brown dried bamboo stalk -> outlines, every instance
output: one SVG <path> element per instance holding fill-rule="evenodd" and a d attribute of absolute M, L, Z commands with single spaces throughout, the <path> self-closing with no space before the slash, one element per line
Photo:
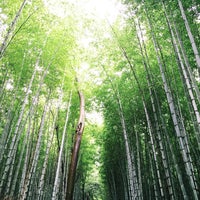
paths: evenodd
<path fill-rule="evenodd" d="M 84 95 L 79 91 L 78 91 L 80 102 L 80 114 L 79 119 L 76 130 L 75 135 L 75 140 L 73 150 L 71 157 L 71 162 L 69 167 L 69 171 L 67 185 L 67 189 L 66 200 L 71 200 L 73 199 L 73 195 L 75 180 L 76 171 L 78 158 L 81 143 L 82 135 L 84 130 L 85 116 L 85 111 L 84 107 L 85 107 Z"/>

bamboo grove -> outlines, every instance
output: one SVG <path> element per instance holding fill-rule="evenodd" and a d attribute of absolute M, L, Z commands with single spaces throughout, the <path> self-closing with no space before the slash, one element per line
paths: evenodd
<path fill-rule="evenodd" d="M 1 0 L 0 5 L 0 148 L 0 200 L 22 199 L 111 200 L 158 200 L 163 199 L 182 200 L 199 200 L 200 182 L 200 62 L 200 2 L 196 0 L 125 0 L 120 3 L 122 9 L 114 22 L 107 17 L 95 19 L 92 14 L 77 6 L 82 1 L 63 1 L 58 5 L 64 8 L 65 16 L 59 16 L 60 13 L 55 14 L 56 8 L 55 1 L 40 0 L 32 1 L 27 0 L 17 1 Z M 96 122 L 103 115 L 102 125 Z M 51 8 L 47 6 L 49 2 L 53 2 Z M 87 5 L 87 0 L 82 2 Z M 91 115 L 94 111 L 97 115 Z"/>

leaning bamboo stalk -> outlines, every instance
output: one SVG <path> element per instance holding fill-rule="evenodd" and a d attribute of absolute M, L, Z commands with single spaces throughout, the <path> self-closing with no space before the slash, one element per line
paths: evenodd
<path fill-rule="evenodd" d="M 127 61 L 130 68 L 133 74 L 134 78 L 136 81 L 138 87 L 141 93 L 142 100 L 146 118 L 148 126 L 148 131 L 150 135 L 151 142 L 154 158 L 156 165 L 156 171 L 158 179 L 159 187 L 161 196 L 164 197 L 164 195 L 162 183 L 159 169 L 158 164 L 155 148 L 155 144 L 153 140 L 153 138 L 151 124 L 148 114 L 147 107 L 144 99 L 144 93 L 142 89 L 141 85 L 136 74 L 133 66 L 128 56 L 127 55 L 126 51 L 119 43 L 119 48 L 121 49 L 122 53 Z M 113 32 L 115 33 L 114 30 Z"/>
<path fill-rule="evenodd" d="M 190 66 L 188 58 L 186 54 L 186 50 L 184 48 L 183 43 L 181 39 L 180 34 L 177 28 L 177 24 L 176 26 L 175 21 L 173 21 L 174 28 L 176 37 L 177 37 L 178 43 L 180 47 L 181 52 L 183 56 L 184 61 L 186 66 L 186 70 L 189 76 L 191 81 L 192 87 L 194 89 L 196 96 L 197 99 L 199 104 L 200 104 L 200 93 L 197 83 L 193 74 L 191 66 Z"/>
<path fill-rule="evenodd" d="M 123 109 L 119 93 L 118 89 L 115 89 L 115 88 L 111 79 L 107 73 L 107 71 L 103 68 L 106 75 L 108 77 L 112 87 L 117 103 L 118 107 L 118 111 L 121 124 L 124 141 L 125 148 L 127 161 L 128 179 L 129 195 L 131 200 L 132 199 L 138 198 L 139 194 L 140 194 L 137 177 L 135 165 L 134 158 L 133 154 L 132 154 L 131 153 L 127 130 L 126 126 L 125 119 L 123 112 Z M 114 33 L 114 31 L 111 25 L 110 26 Z M 131 155 L 132 155 L 132 157 L 131 159 Z"/>
<path fill-rule="evenodd" d="M 184 21 L 188 36 L 189 37 L 192 48 L 193 51 L 195 56 L 196 62 L 199 72 L 200 74 L 200 57 L 199 52 L 197 48 L 196 41 L 195 43 L 194 37 L 191 31 L 186 15 L 181 1 L 179 0 L 178 0 L 178 4 L 181 12 L 182 17 Z"/>
<path fill-rule="evenodd" d="M 44 131 L 45 120 L 46 114 L 49 108 L 49 104 L 50 103 L 46 102 L 43 113 L 42 118 L 40 124 L 40 128 L 39 130 L 37 143 L 36 145 L 34 154 L 32 164 L 31 162 L 31 167 L 29 172 L 28 173 L 26 181 L 23 187 L 22 194 L 20 198 L 22 200 L 27 198 L 28 194 L 28 189 L 31 182 L 31 178 L 34 173 L 35 173 L 40 151 L 42 139 L 43 129 Z"/>
<path fill-rule="evenodd" d="M 50 137 L 47 144 L 45 155 L 45 157 L 42 169 L 41 176 L 39 181 L 39 185 L 37 191 L 37 199 L 41 199 L 45 197 L 43 197 L 44 192 L 45 182 L 45 177 L 47 169 L 49 156 L 53 140 L 54 136 L 54 132 L 53 134 L 55 128 L 56 120 L 57 118 L 55 117 L 53 121 L 53 125 L 51 127 L 49 131 L 50 135 L 49 137 Z"/>
<path fill-rule="evenodd" d="M 73 195 L 75 179 L 77 165 L 81 142 L 82 136 L 84 130 L 85 120 L 85 104 L 84 97 L 82 93 L 83 92 L 78 91 L 78 93 L 80 101 L 80 114 L 75 134 L 75 141 L 71 158 L 67 183 L 67 189 L 66 200 L 71 200 L 73 199 Z"/>
<path fill-rule="evenodd" d="M 8 67 L 7 68 L 5 63 L 2 68 L 1 66 L 1 71 L 7 70 L 6 71 L 4 74 L 2 72 L 2 78 L 3 76 L 2 82 L 0 88 L 0 106 L 2 106 L 3 97 L 5 96 L 5 90 L 7 81 L 10 76 L 9 72 Z"/>
<path fill-rule="evenodd" d="M 3 55 L 6 49 L 7 44 L 11 34 L 12 33 L 19 18 L 25 5 L 27 0 L 24 0 L 21 5 L 19 9 L 14 18 L 9 27 L 6 35 L 0 47 L 0 60 Z"/>
<path fill-rule="evenodd" d="M 170 157 L 171 160 L 172 158 L 172 162 L 174 166 L 178 179 L 180 186 L 183 197 L 184 200 L 188 200 L 188 196 L 186 192 L 186 189 L 184 184 L 183 179 L 180 168 L 178 164 L 177 158 L 173 150 L 173 148 L 170 140 L 169 135 L 166 129 L 166 124 L 161 114 L 161 111 L 160 104 L 158 104 L 158 112 L 160 113 L 159 117 L 160 116 L 163 129 L 164 129 L 163 131 L 165 132 L 166 140 L 167 146 L 168 144 L 169 151 L 171 156 Z"/>
<path fill-rule="evenodd" d="M 195 113 L 196 118 L 196 122 L 198 126 L 198 130 L 195 134 L 197 139 L 198 145 L 200 148 L 200 138 L 199 134 L 200 128 L 200 115 L 198 109 L 198 108 L 195 97 L 193 92 L 193 88 L 191 84 L 191 80 L 192 81 L 188 75 L 188 72 L 185 66 L 184 65 L 181 55 L 175 35 L 173 30 L 168 16 L 166 10 L 164 2 L 163 3 L 165 15 L 169 29 L 171 34 L 172 42 L 174 49 L 174 50 L 178 57 L 178 62 L 177 60 L 180 69 L 182 72 L 183 77 L 184 79 L 183 81 L 187 88 L 187 91 L 189 95 L 189 99 L 191 102 L 193 108 L 193 112 Z M 184 55 L 184 50 L 182 50 L 183 55 Z M 188 63 L 186 58 L 185 58 L 186 63 Z M 189 68 L 188 65 L 187 68 Z M 182 49 L 182 45 L 181 48 Z M 195 125 L 195 122 L 194 123 Z"/>
<path fill-rule="evenodd" d="M 153 95 L 152 83 L 152 79 L 151 75 L 149 71 L 149 59 L 146 50 L 146 46 L 144 40 L 143 34 L 141 28 L 141 26 L 139 20 L 135 17 L 133 20 L 135 27 L 137 31 L 137 37 L 140 49 L 141 55 L 142 55 L 144 68 L 147 75 L 147 81 L 150 97 L 153 112 L 154 120 L 155 120 L 156 132 L 158 137 L 160 150 L 165 173 L 168 188 L 170 197 L 172 199 L 174 199 L 174 195 L 173 193 L 171 180 L 170 176 L 169 167 L 166 158 L 166 154 L 163 147 L 163 143 L 161 135 L 160 127 L 158 122 L 158 118 L 156 112 L 156 107 Z M 158 173 L 158 176 L 160 176 L 160 173 Z M 139 32 L 137 29 L 138 26 Z M 139 34 L 140 32 L 140 36 Z M 152 149 L 154 149 L 153 147 Z"/>
<path fill-rule="evenodd" d="M 157 107 L 158 115 L 159 119 L 160 117 L 161 122 L 161 126 L 164 133 L 164 137 L 166 145 L 169 148 L 166 151 L 168 154 L 168 160 L 172 160 L 170 161 L 172 162 L 177 174 L 179 183 L 180 185 L 184 200 L 188 200 L 188 198 L 185 187 L 183 181 L 183 179 L 180 168 L 179 167 L 175 153 L 174 153 L 169 134 L 168 133 L 165 121 L 161 112 L 161 107 L 160 102 L 159 102 L 157 93 L 155 91 L 155 98 Z M 176 200 L 176 193 L 174 193 L 174 197 Z M 171 152 L 169 153 L 167 152 Z"/>
<path fill-rule="evenodd" d="M 24 61 L 26 56 L 25 52 L 24 54 L 22 64 L 22 65 L 19 77 L 18 77 L 16 86 L 14 92 L 13 90 L 14 96 L 13 101 L 11 102 L 7 116 L 7 120 L 2 133 L 0 137 L 0 162 L 1 162 L 5 151 L 9 143 L 12 133 L 12 131 L 14 127 L 14 123 L 13 123 L 15 115 L 14 116 L 13 112 L 16 113 L 16 109 L 15 111 L 13 108 L 15 104 L 15 100 L 17 95 L 17 91 L 19 91 L 19 84 L 22 77 L 22 73 L 24 65 Z M 1 104 L 0 102 L 0 106 L 1 108 Z M 4 94 L 4 91 L 3 92 Z"/>
<path fill-rule="evenodd" d="M 136 142 L 137 154 L 137 158 L 138 174 L 138 178 L 139 194 L 139 199 L 143 200 L 143 195 L 142 180 L 141 163 L 140 152 L 141 150 L 139 140 L 138 133 L 135 127 L 134 127 L 136 138 Z"/>
<path fill-rule="evenodd" d="M 27 133 L 25 137 L 25 142 L 24 140 L 25 145 L 23 145 L 22 152 L 20 156 L 20 160 L 18 164 L 17 169 L 15 173 L 15 176 L 14 176 L 12 185 L 10 193 L 11 195 L 9 196 L 13 197 L 14 195 L 15 190 L 17 183 L 17 178 L 18 178 L 21 165 L 21 164 L 25 150 L 28 149 L 30 141 L 29 142 L 30 138 L 31 126 L 32 122 L 29 120 Z M 26 158 L 25 156 L 25 160 L 26 162 Z M 22 170 L 22 174 L 24 173 Z M 20 189 L 20 187 L 18 188 Z M 20 190 L 18 191 L 20 192 Z"/>
<path fill-rule="evenodd" d="M 171 90 L 168 84 L 168 82 L 166 78 L 163 65 L 162 54 L 161 50 L 157 41 L 153 30 L 153 26 L 149 16 L 145 7 L 145 11 L 148 21 L 149 25 L 151 29 L 151 34 L 154 46 L 156 53 L 157 58 L 160 70 L 161 76 L 163 83 L 164 88 L 166 95 L 169 107 L 169 108 L 174 126 L 175 132 L 179 143 L 180 151 L 182 155 L 183 160 L 185 164 L 185 169 L 187 174 L 189 178 L 190 183 L 194 196 L 195 199 L 198 199 L 198 197 L 195 184 L 195 180 L 194 175 L 192 169 L 193 169 L 193 165 L 190 161 L 187 148 L 186 148 L 184 144 L 186 139 L 183 135 L 183 131 L 178 119 L 179 114 L 176 109 L 176 108 L 172 94 Z"/>
<path fill-rule="evenodd" d="M 9 148 L 10 150 L 8 154 L 6 164 L 2 178 L 0 184 L 0 193 L 1 193 L 4 182 L 11 166 L 12 159 L 16 151 L 16 145 L 19 140 L 21 133 L 20 131 L 19 133 L 20 126 L 23 119 L 24 114 L 26 105 L 30 92 L 30 90 L 32 86 L 33 81 L 35 77 L 36 73 L 37 70 L 36 70 L 39 60 L 39 58 L 36 62 L 35 68 L 34 70 L 31 78 L 27 89 L 26 92 L 23 102 L 20 112 L 20 113 L 15 129 L 14 134 L 12 138 L 12 141 Z"/>
<path fill-rule="evenodd" d="M 127 160 L 128 175 L 129 175 L 130 199 L 132 200 L 136 198 L 138 198 L 137 189 L 138 191 L 138 186 L 136 172 L 134 165 L 132 163 L 131 154 L 129 145 L 128 141 L 128 137 L 127 130 L 124 117 L 122 105 L 119 94 L 118 90 L 117 92 L 117 96 L 116 96 L 119 108 L 119 114 L 122 127 L 123 131 L 123 135 L 125 143 L 126 154 Z M 135 184 L 134 182 L 135 180 Z"/>

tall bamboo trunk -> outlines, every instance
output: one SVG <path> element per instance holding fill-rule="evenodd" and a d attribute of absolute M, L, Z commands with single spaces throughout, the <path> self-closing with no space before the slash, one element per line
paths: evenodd
<path fill-rule="evenodd" d="M 61 165 L 63 161 L 62 160 L 64 148 L 65 141 L 67 136 L 66 135 L 67 126 L 70 112 L 71 101 L 72 95 L 72 91 L 71 91 L 69 100 L 68 105 L 67 112 L 66 116 L 65 123 L 63 131 L 61 144 L 59 154 L 56 173 L 54 184 L 53 192 L 52 196 L 52 200 L 56 200 L 60 182 L 60 177 Z"/>
<path fill-rule="evenodd" d="M 31 183 L 32 178 L 35 174 L 36 169 L 39 157 L 40 150 L 41 148 L 42 136 L 44 128 L 45 122 L 45 120 L 46 114 L 49 108 L 48 102 L 46 102 L 43 113 L 40 125 L 40 129 L 39 130 L 37 143 L 35 149 L 34 155 L 33 157 L 33 161 L 32 161 L 30 170 L 27 175 L 27 178 L 24 184 L 22 192 L 20 199 L 23 200 L 27 198 L 28 194 L 29 187 Z"/>
<path fill-rule="evenodd" d="M 191 84 L 192 80 L 191 79 L 192 73 L 190 77 L 188 74 L 188 71 L 185 66 L 182 59 L 181 53 L 179 49 L 177 41 L 169 19 L 166 11 L 165 4 L 163 3 L 165 14 L 165 15 L 169 29 L 171 34 L 173 47 L 174 47 L 174 50 L 177 56 L 178 61 L 177 61 L 183 76 L 183 84 L 185 84 L 187 89 L 188 95 L 186 95 L 189 99 L 192 105 L 193 111 L 196 117 L 196 121 L 195 119 L 194 124 L 197 123 L 197 125 L 198 129 L 196 133 L 195 133 L 199 147 L 200 147 L 200 136 L 199 138 L 200 130 L 200 115 L 198 110 L 198 106 L 197 105 L 195 96 L 193 92 L 193 88 Z M 185 58 L 186 63 L 187 63 L 187 59 Z M 184 53 L 183 49 L 182 52 Z M 189 98 L 188 96 L 189 94 Z M 189 66 L 188 67 L 189 69 Z"/>
<path fill-rule="evenodd" d="M 23 119 L 24 114 L 27 101 L 29 96 L 33 81 L 35 77 L 36 73 L 36 69 L 39 62 L 39 60 L 37 60 L 35 67 L 26 92 L 21 109 L 20 113 L 15 129 L 9 149 L 10 149 L 8 154 L 5 168 L 0 184 L 0 193 L 1 193 L 4 182 L 6 179 L 8 173 L 10 169 L 12 161 L 13 158 L 16 153 L 19 140 L 22 133 L 20 132 L 19 131 L 21 123 Z"/>
<path fill-rule="evenodd" d="M 156 107 L 153 94 L 154 93 L 152 87 L 153 89 L 153 83 L 151 75 L 149 71 L 149 59 L 146 50 L 146 46 L 144 40 L 143 34 L 141 28 L 141 26 L 139 20 L 135 17 L 133 21 L 137 31 L 137 36 L 141 54 L 143 59 L 143 63 L 147 78 L 147 82 L 149 91 L 150 97 L 153 113 L 154 118 L 155 122 L 156 131 L 159 143 L 160 150 L 162 159 L 163 167 L 164 165 L 165 176 L 168 188 L 169 195 L 171 199 L 174 199 L 174 195 L 173 192 L 171 179 L 169 170 L 169 166 L 167 162 L 166 155 L 165 150 L 164 152 L 163 137 L 162 139 L 160 128 L 156 111 Z M 146 105 L 143 102 L 144 106 Z M 153 138 L 152 136 L 152 140 L 153 142 Z M 146 107 L 145 110 L 147 111 Z M 145 112 L 147 113 L 146 115 L 149 113 Z"/>
<path fill-rule="evenodd" d="M 199 72 L 200 74 L 200 57 L 199 52 L 197 48 L 196 41 L 195 43 L 194 37 L 191 31 L 186 15 L 182 4 L 181 0 L 178 0 L 178 4 L 181 12 L 182 17 L 184 21 L 188 36 L 190 40 L 191 45 L 195 56 L 196 62 Z"/>
<path fill-rule="evenodd" d="M 124 117 L 122 105 L 118 91 L 117 92 L 117 99 L 119 110 L 120 119 L 123 131 L 123 135 L 125 143 L 125 147 L 126 153 L 127 163 L 129 182 L 130 195 L 129 196 L 130 200 L 133 200 L 139 197 L 138 192 L 139 188 L 137 179 L 136 170 L 134 166 L 134 164 L 132 164 L 132 162 L 135 163 L 131 158 L 131 154 L 133 156 L 131 153 L 128 140 L 128 136 L 126 128 L 125 119 Z"/>
<path fill-rule="evenodd" d="M 139 195 L 139 199 L 143 200 L 143 194 L 142 179 L 141 165 L 140 152 L 140 145 L 139 140 L 138 133 L 136 129 L 137 128 L 134 128 L 136 136 L 136 140 L 137 154 L 137 162 L 138 170 L 137 168 L 138 174 L 138 179 Z"/>
<path fill-rule="evenodd" d="M 25 5 L 27 0 L 23 0 L 23 1 L 19 9 L 14 18 L 9 27 L 6 35 L 0 47 L 0 59 L 1 59 L 6 49 L 8 42 L 9 39 L 11 34 L 12 33 L 19 18 Z"/>
<path fill-rule="evenodd" d="M 196 185 L 195 178 L 193 170 L 193 165 L 190 159 L 190 156 L 188 150 L 185 146 L 185 143 L 187 140 L 184 133 L 182 132 L 184 131 L 183 128 L 179 122 L 180 117 L 178 112 L 177 111 L 172 94 L 171 89 L 169 88 L 167 79 L 166 79 L 163 65 L 161 57 L 161 49 L 160 49 L 157 41 L 156 40 L 153 29 L 153 26 L 150 19 L 148 14 L 146 10 L 145 11 L 146 15 L 148 19 L 149 24 L 151 29 L 151 33 L 155 50 L 156 52 L 158 62 L 163 83 L 164 88 L 166 95 L 169 107 L 169 108 L 174 126 L 175 131 L 179 144 L 180 150 L 183 160 L 185 164 L 185 170 L 189 178 L 190 186 L 191 186 L 194 197 L 196 200 L 199 198 L 198 197 Z"/>
<path fill-rule="evenodd" d="M 37 199 L 39 200 L 44 198 L 43 194 L 44 194 L 45 179 L 46 171 L 47 169 L 49 156 L 53 140 L 54 136 L 54 133 L 56 121 L 57 118 L 54 118 L 53 123 L 49 132 L 49 138 L 47 144 L 45 155 L 45 157 L 43 165 L 41 174 L 38 186 L 37 193 Z"/>

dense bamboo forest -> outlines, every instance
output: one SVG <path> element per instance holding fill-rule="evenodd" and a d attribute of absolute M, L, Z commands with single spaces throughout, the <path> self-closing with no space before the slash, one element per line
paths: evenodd
<path fill-rule="evenodd" d="M 0 0 L 0 200 L 130 200 L 196 200 L 200 199 L 200 37 L 200 0 L 68 0 Z"/>

